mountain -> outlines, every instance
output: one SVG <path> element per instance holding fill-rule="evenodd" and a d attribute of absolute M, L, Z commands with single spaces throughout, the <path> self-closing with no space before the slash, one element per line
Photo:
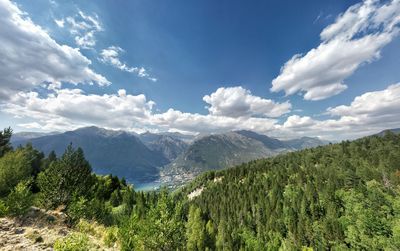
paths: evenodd
<path fill-rule="evenodd" d="M 51 132 L 47 133 L 41 132 L 18 132 L 13 134 L 11 138 L 11 142 L 13 145 L 15 141 L 16 142 L 27 140 L 44 136 L 51 135 L 59 134 L 59 132 Z"/>
<path fill-rule="evenodd" d="M 149 180 L 156 179 L 158 175 L 158 167 L 168 164 L 169 160 L 159 153 L 148 148 L 138 137 L 133 134 L 122 131 L 114 131 L 93 127 L 84 127 L 76 130 L 58 134 L 44 136 L 27 140 L 15 141 L 13 145 L 26 144 L 29 140 L 33 146 L 47 154 L 51 151 L 54 150 L 58 156 L 63 153 L 68 144 L 72 143 L 74 147 L 81 147 L 84 151 L 86 157 L 92 165 L 94 171 L 99 174 L 107 174 L 111 173 L 125 178 L 129 181 L 134 182 L 141 182 Z"/>
<path fill-rule="evenodd" d="M 381 136 L 384 136 L 387 132 L 391 132 L 396 134 L 400 134 L 400 128 L 396 128 L 392 129 L 387 129 L 380 132 L 375 135 Z"/>
<path fill-rule="evenodd" d="M 155 134 L 148 132 L 145 133 L 141 134 L 140 133 L 139 137 L 146 146 L 150 149 L 158 153 L 163 156 L 170 161 L 172 161 L 177 158 L 177 156 L 184 152 L 188 148 L 188 143 L 182 140 L 180 135 L 174 134 Z"/>
<path fill-rule="evenodd" d="M 200 173 L 209 170 L 217 170 L 233 166 L 253 160 L 272 156 L 283 153 L 317 146 L 327 144 L 327 142 L 315 138 L 305 137 L 298 139 L 283 141 L 250 131 L 242 130 L 219 134 L 207 135 L 197 139 L 190 145 L 185 152 L 180 155 L 172 162 L 166 166 L 161 171 L 161 176 L 164 183 L 180 184 L 192 179 Z"/>
<path fill-rule="evenodd" d="M 266 147 L 269 149 L 275 149 L 286 148 L 286 145 L 281 141 L 277 139 L 269 137 L 265 135 L 259 134 L 252 131 L 245 130 L 241 130 L 239 131 L 235 131 L 235 133 L 239 134 L 252 139 L 256 140 L 260 142 Z"/>
<path fill-rule="evenodd" d="M 129 132 L 108 130 L 96 127 L 87 127 L 62 133 L 43 134 L 39 133 L 18 133 L 13 136 L 12 142 L 14 146 L 23 145 L 31 141 L 33 146 L 47 154 L 53 149 L 58 156 L 63 153 L 68 144 L 72 143 L 75 147 L 80 147 L 84 150 L 85 155 L 92 165 L 94 172 L 101 174 L 112 174 L 124 177 L 129 181 L 138 184 L 150 182 L 157 179 L 161 169 L 162 181 L 173 180 L 173 183 L 190 180 L 198 174 L 207 170 L 217 170 L 233 166 L 253 160 L 276 155 L 280 153 L 322 145 L 327 143 L 316 138 L 305 137 L 298 139 L 284 141 L 246 130 L 234 131 L 220 134 L 202 135 L 196 137 L 175 132 L 157 133 L 148 132 L 139 134 Z"/>
<path fill-rule="evenodd" d="M 400 194 L 398 188 L 400 184 L 399 174 L 400 170 L 400 134 L 391 134 L 386 137 L 370 136 L 351 141 L 288 153 L 265 159 L 257 160 L 225 170 L 211 171 L 199 176 L 174 193 L 174 197 L 188 201 L 188 208 L 196 208 L 203 217 L 204 222 L 214 222 L 216 231 L 228 233 L 229 238 L 224 239 L 224 247 L 228 250 L 265 250 L 265 246 L 273 250 L 396 250 L 399 246 L 394 237 L 395 227 L 399 227 L 400 212 L 396 210 L 400 202 Z M 387 232 L 382 234 L 382 226 L 386 226 Z M 221 239 L 215 238 L 216 243 Z"/>
<path fill-rule="evenodd" d="M 329 141 L 321 140 L 317 138 L 309 137 L 302 137 L 298 139 L 294 139 L 283 141 L 282 142 L 286 147 L 295 149 L 296 150 L 300 150 L 308 148 L 316 147 L 317 146 L 329 144 Z"/>

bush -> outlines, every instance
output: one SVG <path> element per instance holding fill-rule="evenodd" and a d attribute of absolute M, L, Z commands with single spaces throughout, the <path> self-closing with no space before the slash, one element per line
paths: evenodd
<path fill-rule="evenodd" d="M 71 224 L 74 224 L 83 218 L 87 218 L 88 214 L 87 209 L 88 211 L 87 201 L 85 198 L 81 197 L 77 198 L 75 197 L 68 207 L 67 211 L 67 215 Z"/>
<path fill-rule="evenodd" d="M 32 193 L 30 190 L 31 179 L 27 181 L 23 181 L 18 184 L 11 192 L 7 197 L 6 202 L 8 209 L 9 214 L 15 216 L 21 216 L 26 214 L 26 213 L 32 205 L 33 201 L 33 197 Z"/>
<path fill-rule="evenodd" d="M 56 240 L 54 247 L 53 247 L 55 251 L 86 251 L 91 249 L 91 247 L 88 236 L 82 233 L 71 233 L 73 234 L 69 234 L 67 237 L 60 239 Z"/>
<path fill-rule="evenodd" d="M 6 204 L 3 200 L 0 200 L 0 217 L 4 217 L 4 216 L 8 215 L 9 210 L 7 205 Z"/>
<path fill-rule="evenodd" d="M 21 181 L 26 179 L 30 176 L 32 171 L 31 164 L 29 157 L 25 149 L 18 149 L 18 150 L 6 153 L 0 160 L 0 196 L 5 196 Z"/>
<path fill-rule="evenodd" d="M 105 235 L 103 239 L 104 243 L 107 247 L 111 247 L 114 246 L 117 241 L 118 229 L 117 227 L 110 227 L 106 229 L 106 231 Z"/>

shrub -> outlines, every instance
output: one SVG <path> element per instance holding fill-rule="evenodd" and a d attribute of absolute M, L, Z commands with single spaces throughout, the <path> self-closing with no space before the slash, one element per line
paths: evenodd
<path fill-rule="evenodd" d="M 111 247 L 114 246 L 117 241 L 118 229 L 115 227 L 110 227 L 106 229 L 106 232 L 103 239 L 104 243 L 107 247 Z"/>
<path fill-rule="evenodd" d="M 87 218 L 88 214 L 87 210 L 88 208 L 87 203 L 88 203 L 86 199 L 82 197 L 80 197 L 73 200 L 68 207 L 67 211 L 67 215 L 71 224 L 74 224 L 83 218 Z"/>
<path fill-rule="evenodd" d="M 0 195 L 6 196 L 17 184 L 23 180 L 27 179 L 31 174 L 32 169 L 30 160 L 26 150 L 22 149 L 18 149 L 15 151 L 9 152 L 4 155 L 0 160 Z"/>
<path fill-rule="evenodd" d="M 7 205 L 6 204 L 3 200 L 0 200 L 0 217 L 4 217 L 4 216 L 8 215 L 9 210 Z"/>
<path fill-rule="evenodd" d="M 54 247 L 53 247 L 55 251 L 86 251 L 90 250 L 91 247 L 88 236 L 82 233 L 71 233 L 73 234 L 69 234 L 67 237 L 60 239 L 56 240 Z"/>
<path fill-rule="evenodd" d="M 18 184 L 11 192 L 7 197 L 6 202 L 6 203 L 8 207 L 8 211 L 11 215 L 16 216 L 20 216 L 25 215 L 28 210 L 32 206 L 33 200 L 32 191 L 31 193 L 29 185 L 30 187 L 31 180 L 27 180 L 29 181 L 23 181 L 19 183 Z"/>

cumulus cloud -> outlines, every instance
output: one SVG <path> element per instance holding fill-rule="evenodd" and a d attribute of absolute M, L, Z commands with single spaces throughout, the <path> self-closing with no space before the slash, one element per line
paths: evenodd
<path fill-rule="evenodd" d="M 111 46 L 106 49 L 103 49 L 100 54 L 100 61 L 106 64 L 112 65 L 114 67 L 126 72 L 134 73 L 138 76 L 142 78 L 146 78 L 154 82 L 158 81 L 157 80 L 156 78 L 150 76 L 150 75 L 145 68 L 141 67 L 131 67 L 121 61 L 119 58 L 120 53 L 122 53 L 125 51 L 121 48 L 116 46 Z"/>
<path fill-rule="evenodd" d="M 146 99 L 145 94 L 135 95 L 128 94 L 124 89 L 118 90 L 117 94 L 106 94 L 102 95 L 94 94 L 88 94 L 79 89 L 57 89 L 52 92 L 44 96 L 36 92 L 21 92 L 17 94 L 8 102 L 0 105 L 1 110 L 19 118 L 23 118 L 25 122 L 18 126 L 29 128 L 33 127 L 48 130 L 66 130 L 71 129 L 71 125 L 75 128 L 94 124 L 103 127 L 117 129 L 133 130 L 142 129 L 155 129 L 161 131 L 175 130 L 196 133 L 201 132 L 208 133 L 242 129 L 245 129 L 265 132 L 272 129 L 277 120 L 263 117 L 258 118 L 246 116 L 238 117 L 231 117 L 223 115 L 190 113 L 187 113 L 172 109 L 162 113 L 156 113 L 153 108 L 155 104 L 153 101 Z"/>
<path fill-rule="evenodd" d="M 208 109 L 211 115 L 231 117 L 237 118 L 238 117 L 260 116 L 273 117 L 278 117 L 286 113 L 290 112 L 291 104 L 287 101 L 283 103 L 276 103 L 269 99 L 265 99 L 252 95 L 250 91 L 239 86 L 237 87 L 230 87 L 226 88 L 222 87 L 210 95 L 203 96 L 203 100 L 210 105 Z"/>
<path fill-rule="evenodd" d="M 274 125 L 277 121 L 273 119 L 265 118 L 260 118 L 244 117 L 238 118 L 210 115 L 204 115 L 196 113 L 187 113 L 179 111 L 170 108 L 167 112 L 154 115 L 151 119 L 151 123 L 165 129 L 170 128 L 189 132 L 204 133 L 227 132 L 225 131 L 244 129 L 266 132 L 274 128 Z"/>
<path fill-rule="evenodd" d="M 29 90 L 36 86 L 46 83 L 55 83 L 68 82 L 74 84 L 80 83 L 106 85 L 111 84 L 105 77 L 95 72 L 89 68 L 91 61 L 80 53 L 80 51 L 65 45 L 61 45 L 52 39 L 44 29 L 34 23 L 14 4 L 7 0 L 0 0 L 0 60 L 2 67 L 0 67 L 0 98 L 5 99 L 17 91 Z"/>
<path fill-rule="evenodd" d="M 21 92 L 16 95 L 7 103 L 1 106 L 4 112 L 23 118 L 34 119 L 33 123 L 28 123 L 27 126 L 39 125 L 41 129 L 54 130 L 65 130 L 72 127 L 78 127 L 95 124 L 101 126 L 111 128 L 132 128 L 138 124 L 143 125 L 141 121 L 148 121 L 154 102 L 148 101 L 143 94 L 137 95 L 128 95 L 124 89 L 118 90 L 118 94 L 106 94 L 102 95 L 88 94 L 79 89 L 63 89 L 47 95 L 47 97 L 42 97 L 36 92 Z"/>
<path fill-rule="evenodd" d="M 24 123 L 18 125 L 27 128 L 37 128 L 50 131 L 58 130 L 62 131 L 84 126 L 93 125 L 115 129 L 133 130 L 182 131 L 196 133 L 212 133 L 243 129 L 250 130 L 276 137 L 286 137 L 315 136 L 333 140 L 361 137 L 375 133 L 388 128 L 400 127 L 400 83 L 389 86 L 382 91 L 368 92 L 357 97 L 348 105 L 344 105 L 328 108 L 326 114 L 327 118 L 319 119 L 309 116 L 290 115 L 283 123 L 275 118 L 248 116 L 233 116 L 229 114 L 216 114 L 211 112 L 204 114 L 183 112 L 172 108 L 164 112 L 156 112 L 154 108 L 155 103 L 147 99 L 144 94 L 136 95 L 129 94 L 123 89 L 119 90 L 114 94 L 88 94 L 79 89 L 66 89 L 56 90 L 45 97 L 36 92 L 25 93 L 21 92 L 16 95 L 8 102 L 0 105 L 2 111 L 23 119 Z"/>
<path fill-rule="evenodd" d="M 342 105 L 327 109 L 327 114 L 333 117 L 323 120 L 317 120 L 307 116 L 302 117 L 297 115 L 289 116 L 284 124 L 277 126 L 277 130 L 287 133 L 292 134 L 296 133 L 306 135 L 321 136 L 332 139 L 355 138 L 355 137 L 369 135 L 385 129 L 400 127 L 400 83 L 391 85 L 384 90 L 372 92 L 368 92 L 354 98 L 350 105 Z"/>
<path fill-rule="evenodd" d="M 95 34 L 103 30 L 102 26 L 97 15 L 97 14 L 92 15 L 88 15 L 83 12 L 79 10 L 76 15 L 60 19 L 54 19 L 54 21 L 58 27 L 63 28 L 65 27 L 69 29 L 69 31 L 74 37 L 75 42 L 79 47 L 87 49 L 93 48 L 96 44 Z"/>
<path fill-rule="evenodd" d="M 338 16 L 335 22 L 324 29 L 320 35 L 321 39 L 321 43 L 318 47 L 311 50 L 304 55 L 298 54 L 293 56 L 281 69 L 280 75 L 273 80 L 271 91 L 276 92 L 284 90 L 287 96 L 299 92 L 304 92 L 304 99 L 309 100 L 321 100 L 338 94 L 348 87 L 343 81 L 351 75 L 364 63 L 369 63 L 379 58 L 381 49 L 393 40 L 399 34 L 400 14 L 400 0 L 392 0 L 384 4 L 377 0 L 365 0 L 364 2 L 352 6 L 344 13 Z"/>

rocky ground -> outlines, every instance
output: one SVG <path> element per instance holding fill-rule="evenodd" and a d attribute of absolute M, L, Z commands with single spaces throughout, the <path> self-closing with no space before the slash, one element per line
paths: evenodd
<path fill-rule="evenodd" d="M 68 227 L 65 223 L 66 218 L 65 214 L 59 211 L 47 211 L 38 208 L 32 207 L 25 217 L 21 218 L 10 218 L 6 217 L 0 218 L 0 251 L 20 251 L 53 250 L 53 245 L 57 239 L 65 238 L 69 233 L 73 233 L 79 231 Z M 95 234 L 85 233 L 88 237 L 91 244 L 92 242 L 91 250 L 118 250 L 117 246 L 111 247 L 105 247 L 101 236 Z"/>
<path fill-rule="evenodd" d="M 17 250 L 52 250 L 52 247 L 56 239 L 64 237 L 71 231 L 64 223 L 65 217 L 63 213 L 55 211 L 47 212 L 41 209 L 36 208 L 32 208 L 25 217 L 19 219 L 15 218 L 0 218 L 0 250 L 14 251 Z"/>

